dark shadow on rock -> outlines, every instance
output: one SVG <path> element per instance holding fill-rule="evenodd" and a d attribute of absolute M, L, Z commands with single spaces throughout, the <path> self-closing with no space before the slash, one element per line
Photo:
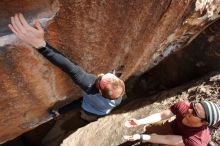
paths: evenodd
<path fill-rule="evenodd" d="M 82 102 L 82 98 L 80 98 L 66 105 L 58 110 L 58 111 L 60 114 L 64 114 L 71 111 L 75 109 L 80 109 L 81 107 Z"/>

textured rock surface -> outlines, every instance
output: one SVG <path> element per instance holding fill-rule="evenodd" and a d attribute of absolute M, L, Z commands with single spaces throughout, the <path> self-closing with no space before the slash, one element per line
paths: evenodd
<path fill-rule="evenodd" d="M 199 36 L 195 39 L 186 47 L 181 50 L 174 53 L 162 61 L 160 64 L 141 76 L 136 79 L 131 85 L 132 91 L 131 96 L 135 98 L 135 94 L 139 93 L 138 89 L 144 89 L 141 94 L 146 96 L 151 95 L 159 91 L 177 86 L 186 82 L 193 79 L 198 78 L 208 73 L 220 69 L 220 39 L 219 41 L 220 35 L 220 20 L 217 21 L 204 30 Z M 138 92 L 133 92 L 136 91 Z"/>
<path fill-rule="evenodd" d="M 1 96 L 0 101 L 0 143 L 13 138 L 47 121 L 52 118 L 48 114 L 48 110 L 55 102 L 72 94 L 71 81 L 67 80 L 68 78 L 61 73 L 61 71 L 55 69 L 37 53 L 32 49 L 18 42 L 8 29 L 7 25 L 9 22 L 10 16 L 17 12 L 23 12 L 30 22 L 33 18 L 42 18 L 46 19 L 52 17 L 58 9 L 57 6 L 57 1 L 50 1 L 42 0 L 34 2 L 28 0 L 20 1 L 8 1 L 4 0 L 0 2 L 1 11 L 0 14 L 1 20 L 0 24 L 1 28 L 0 37 L 0 83 L 0 92 Z M 14 42 L 14 45 L 6 45 Z M 59 84 L 64 85 L 59 87 L 58 88 Z"/>
<path fill-rule="evenodd" d="M 220 20 L 218 20 L 201 33 L 196 39 L 191 42 L 192 43 L 180 51 L 175 53 L 171 55 L 162 62 L 159 66 L 155 67 L 148 76 L 154 75 L 157 77 L 161 77 L 161 79 L 156 79 L 162 81 L 160 82 L 166 86 L 175 86 L 194 78 L 205 74 L 209 72 L 220 68 L 220 63 L 219 65 L 220 59 Z M 167 76 L 162 77 L 162 74 Z M 168 81 L 170 82 L 165 82 Z"/>
<path fill-rule="evenodd" d="M 126 80 L 130 76 L 142 73 L 156 65 L 170 53 L 175 50 L 180 49 L 187 44 L 209 24 L 216 19 L 219 12 L 219 0 L 185 0 L 181 1 L 177 0 L 153 0 L 149 1 L 141 0 L 123 0 L 113 1 L 97 0 L 89 1 L 83 0 L 69 1 L 60 1 L 50 0 L 42 0 L 34 2 L 29 0 L 17 0 L 12 1 L 2 0 L 0 3 L 1 10 L 0 15 L 1 20 L 0 24 L 1 28 L 0 35 L 0 77 L 1 81 L 0 92 L 1 93 L 0 104 L 1 111 L 0 116 L 0 143 L 4 142 L 17 136 L 25 132 L 50 119 L 47 111 L 55 105 L 59 105 L 59 101 L 67 103 L 80 97 L 79 89 L 72 85 L 72 81 L 63 73 L 38 54 L 36 51 L 21 43 L 12 35 L 8 32 L 7 25 L 10 16 L 19 11 L 24 13 L 31 23 L 32 18 L 41 18 L 44 23 L 46 18 L 50 18 L 60 8 L 57 14 L 46 29 L 47 33 L 47 40 L 69 58 L 79 64 L 89 72 L 97 74 L 101 72 L 106 72 L 122 65 L 122 79 Z"/>
<path fill-rule="evenodd" d="M 95 122 L 91 123 L 84 127 L 79 129 L 64 140 L 61 146 L 86 146 L 90 145 L 99 146 L 124 146 L 139 145 L 139 142 L 127 142 L 123 139 L 123 135 L 126 135 L 145 132 L 143 130 L 143 125 L 136 128 L 125 128 L 123 124 L 127 120 L 131 118 L 142 118 L 146 116 L 160 111 L 168 108 L 174 103 L 178 101 L 187 100 L 193 101 L 197 100 L 197 101 L 201 98 L 206 98 L 220 105 L 220 76 L 219 72 L 210 75 L 203 79 L 198 81 L 195 81 L 187 85 L 176 88 L 169 91 L 162 92 L 147 99 L 146 98 L 142 98 L 134 100 L 114 112 L 112 115 L 102 118 Z M 216 146 L 220 144 L 220 129 L 216 130 L 212 130 L 212 141 Z M 114 121 L 114 124 L 111 123 Z"/>

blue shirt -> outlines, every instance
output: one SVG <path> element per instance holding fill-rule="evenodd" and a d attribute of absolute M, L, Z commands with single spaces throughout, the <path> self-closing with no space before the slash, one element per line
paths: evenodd
<path fill-rule="evenodd" d="M 101 96 L 99 92 L 95 94 L 90 94 L 84 93 L 82 105 L 82 108 L 86 111 L 90 113 L 91 113 L 102 116 L 110 113 L 112 109 L 119 105 L 121 103 L 122 99 L 121 97 L 115 100 L 111 100 L 103 97 L 104 96 Z"/>

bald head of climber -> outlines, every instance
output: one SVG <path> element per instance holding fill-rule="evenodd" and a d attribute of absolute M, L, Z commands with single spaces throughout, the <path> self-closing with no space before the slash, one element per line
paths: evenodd
<path fill-rule="evenodd" d="M 99 75 L 96 83 L 96 87 L 98 88 L 101 95 L 106 98 L 109 99 L 113 100 L 123 96 L 125 93 L 125 86 L 124 82 L 115 75 L 111 73 L 106 73 L 108 74 L 101 74 Z"/>

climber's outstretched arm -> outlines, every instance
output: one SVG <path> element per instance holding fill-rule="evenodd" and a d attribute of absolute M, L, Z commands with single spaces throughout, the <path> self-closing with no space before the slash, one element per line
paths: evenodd
<path fill-rule="evenodd" d="M 89 74 L 86 72 L 80 67 L 71 62 L 70 60 L 65 57 L 48 44 L 46 42 L 44 38 L 44 31 L 39 22 L 40 21 L 35 21 L 35 27 L 30 26 L 27 22 L 24 17 L 20 12 L 19 14 L 15 14 L 15 16 L 11 17 L 11 24 L 9 24 L 9 28 L 15 33 L 15 35 L 23 41 L 37 49 L 41 54 L 54 64 L 56 65 L 69 75 L 73 79 L 76 84 L 80 86 L 83 90 L 87 92 L 91 89 L 92 85 L 94 85 L 96 80 L 96 76 Z"/>

